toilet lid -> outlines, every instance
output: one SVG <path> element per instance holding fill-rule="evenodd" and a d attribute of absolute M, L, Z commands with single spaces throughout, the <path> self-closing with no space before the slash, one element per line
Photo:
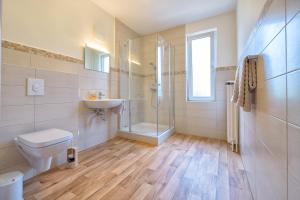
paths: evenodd
<path fill-rule="evenodd" d="M 35 148 L 39 148 L 48 146 L 63 142 L 69 140 L 70 140 L 73 138 L 73 134 L 70 132 L 64 130 L 56 129 L 47 129 L 49 130 L 45 130 L 31 133 L 20 135 L 18 136 L 18 140 L 22 143 L 28 146 Z"/>

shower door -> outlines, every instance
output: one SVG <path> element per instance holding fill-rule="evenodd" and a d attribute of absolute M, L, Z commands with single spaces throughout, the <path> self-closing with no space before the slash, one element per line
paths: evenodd
<path fill-rule="evenodd" d="M 157 53 L 156 57 L 157 61 L 157 75 L 156 73 L 157 81 L 157 132 L 158 136 L 168 130 L 174 128 L 174 59 L 174 48 L 162 37 L 158 34 Z"/>
<path fill-rule="evenodd" d="M 160 134 L 174 127 L 174 60 L 173 48 L 161 37 L 157 34 L 146 36 L 127 41 L 120 45 L 120 97 L 126 100 L 125 111 L 124 111 L 120 121 L 120 130 L 127 133 L 132 133 L 152 137 L 156 137 Z"/>

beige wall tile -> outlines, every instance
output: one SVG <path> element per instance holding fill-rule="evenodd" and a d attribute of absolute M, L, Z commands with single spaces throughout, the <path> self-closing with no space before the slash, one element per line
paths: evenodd
<path fill-rule="evenodd" d="M 217 108 L 216 112 L 217 116 L 217 121 L 220 122 L 226 122 L 227 112 L 226 113 L 227 105 L 225 101 L 218 101 L 217 104 Z M 226 125 L 224 130 L 225 132 L 226 127 Z"/>
<path fill-rule="evenodd" d="M 79 76 L 82 76 L 89 77 L 97 79 L 109 79 L 111 75 L 111 73 L 115 73 L 117 72 L 110 71 L 110 73 L 96 72 L 98 71 L 89 70 L 82 68 L 79 72 Z"/>
<path fill-rule="evenodd" d="M 262 76 L 263 75 L 265 79 L 269 79 L 282 74 L 286 73 L 286 63 L 285 42 L 285 32 L 284 30 L 280 32 L 280 33 L 272 42 L 262 53 L 264 64 L 263 72 Z"/>
<path fill-rule="evenodd" d="M 287 195 L 287 169 L 286 162 L 282 162 L 282 160 L 279 160 L 275 157 L 266 149 L 262 143 L 257 142 L 255 155 L 256 159 L 255 175 L 256 179 L 256 193 L 257 199 L 276 199 L 280 200 L 282 199 L 286 199 Z"/>
<path fill-rule="evenodd" d="M 288 165 L 289 173 L 294 176 L 296 180 L 300 183 L 300 145 L 299 147 L 300 139 L 300 127 L 299 127 L 289 124 L 288 127 Z"/>
<path fill-rule="evenodd" d="M 63 61 L 57 59 L 45 57 L 43 56 L 31 54 L 31 66 L 32 66 L 37 69 L 41 69 L 44 70 L 62 72 L 67 73 L 78 74 L 80 68 L 83 68 L 83 65 L 80 64 Z"/>
<path fill-rule="evenodd" d="M 101 143 L 105 142 L 106 140 L 115 136 L 115 132 L 111 133 L 108 129 L 108 124 L 110 120 L 110 116 L 107 112 L 105 122 L 100 116 L 96 116 L 94 112 L 92 110 L 88 109 L 82 104 L 80 104 L 80 113 L 79 128 L 80 136 L 79 134 L 80 144 L 80 149 L 85 149 L 95 145 Z"/>
<path fill-rule="evenodd" d="M 3 85 L 1 89 L 2 95 L 2 106 L 22 105 L 32 105 L 34 102 L 34 97 L 32 96 L 27 96 L 26 91 L 27 93 L 25 86 L 9 86 Z"/>
<path fill-rule="evenodd" d="M 43 104 L 60 103 L 64 103 L 77 102 L 79 99 L 79 92 L 77 88 L 71 88 L 53 87 L 45 87 L 45 95 L 41 96 L 36 96 L 35 99 L 35 103 L 38 104 Z"/>
<path fill-rule="evenodd" d="M 246 123 L 244 124 L 244 128 L 246 129 L 250 129 L 254 134 L 252 135 L 255 135 L 256 131 L 257 124 L 256 123 L 257 116 L 255 115 L 257 115 L 257 111 L 255 110 L 250 111 L 252 112 L 246 113 L 243 115 L 244 120 Z"/>
<path fill-rule="evenodd" d="M 288 176 L 288 200 L 298 200 L 299 198 L 300 185 L 299 181 L 297 181 L 294 177 L 294 176 L 289 173 Z"/>
<path fill-rule="evenodd" d="M 250 129 L 246 128 L 245 131 L 245 138 L 243 138 L 245 141 L 245 143 L 241 142 L 243 144 L 241 149 L 241 153 L 243 157 L 244 166 L 247 174 L 247 176 L 252 193 L 255 199 L 256 192 L 255 173 L 256 162 L 255 161 L 255 153 L 256 147 L 255 132 L 254 132 Z"/>
<path fill-rule="evenodd" d="M 30 59 L 30 54 L 28 53 L 12 50 L 13 49 L 2 48 L 2 63 L 5 64 L 14 65 L 18 66 L 29 67 L 30 65 L 31 60 Z"/>
<path fill-rule="evenodd" d="M 267 114 L 259 112 L 257 112 L 256 115 L 256 135 L 258 140 L 263 143 L 268 150 L 275 157 L 281 162 L 285 162 L 287 159 L 287 139 L 286 122 L 273 117 Z"/>
<path fill-rule="evenodd" d="M 26 86 L 26 82 L 27 78 L 35 78 L 35 70 L 31 68 L 28 68 L 20 67 L 12 65 L 8 65 L 4 64 L 2 67 L 1 80 L 2 85 L 19 86 Z"/>
<path fill-rule="evenodd" d="M 24 105 L 20 106 L 3 106 L 2 108 L 0 124 L 0 127 L 16 125 L 31 123 L 34 121 L 34 106 L 32 105 Z"/>
<path fill-rule="evenodd" d="M 216 74 L 216 88 L 217 90 L 221 90 L 225 91 L 226 90 L 225 83 L 227 81 L 236 79 L 235 78 L 235 74 L 236 70 L 227 70 L 223 71 L 217 71 Z"/>
<path fill-rule="evenodd" d="M 284 26 L 285 24 L 285 0 L 274 0 L 268 8 L 261 23 L 261 25 L 256 35 L 255 42 L 256 47 L 255 47 L 258 51 L 259 52 L 263 51 L 263 50 L 271 41 L 280 31 Z"/>
<path fill-rule="evenodd" d="M 225 95 L 227 95 L 226 90 L 226 88 L 224 84 L 224 88 L 221 89 L 219 88 L 216 89 L 216 101 L 226 101 L 227 96 Z"/>
<path fill-rule="evenodd" d="M 74 116 L 63 118 L 64 117 L 51 120 L 36 122 L 35 126 L 35 130 L 40 131 L 38 130 L 42 130 L 49 129 L 54 127 L 56 128 L 65 130 L 69 131 L 73 133 L 74 137 L 78 134 L 78 117 L 79 116 L 75 115 Z"/>
<path fill-rule="evenodd" d="M 36 122 L 48 121 L 51 120 L 65 118 L 69 118 L 78 114 L 78 104 L 76 103 L 61 103 L 57 104 L 41 104 L 35 105 L 35 118 Z"/>
<path fill-rule="evenodd" d="M 78 75 L 67 73 L 58 72 L 42 70 L 36 70 L 36 78 L 43 79 L 44 79 L 45 83 L 45 87 L 54 87 L 73 88 L 78 88 Z"/>
<path fill-rule="evenodd" d="M 286 4 L 287 18 L 287 22 L 290 21 L 291 18 L 294 17 L 295 14 L 300 11 L 300 2 L 297 0 L 286 0 Z"/>
<path fill-rule="evenodd" d="M 291 71 L 300 68 L 300 57 L 298 53 L 300 50 L 300 37 L 299 39 L 300 32 L 299 28 L 300 22 L 300 13 L 298 13 L 294 19 L 288 24 L 286 28 L 287 34 L 287 71 Z M 300 6 L 300 3 L 298 3 L 299 4 Z"/>
<path fill-rule="evenodd" d="M 113 81 L 111 81 L 110 84 L 110 97 L 113 98 L 120 98 L 119 93 L 119 82 Z"/>
<path fill-rule="evenodd" d="M 27 161 L 23 157 L 18 151 L 15 144 L 2 148 L 0 148 L 0 159 L 1 163 L 0 168 L 1 171 L 4 170 L 8 169 L 13 168 L 17 165 L 23 163 L 27 163 Z"/>
<path fill-rule="evenodd" d="M 13 139 L 19 135 L 32 132 L 34 131 L 34 123 L 27 123 L 29 124 L 24 124 L 9 126 L 5 126 L 0 128 L 0 139 L 1 137 L 0 144 L 0 149 L 4 147 L 6 147 L 10 145 L 13 145 L 14 143 Z"/>
<path fill-rule="evenodd" d="M 87 130 L 83 129 L 79 129 L 81 130 L 79 131 L 84 133 L 80 135 L 80 150 L 87 149 L 93 146 L 104 142 L 108 140 L 109 136 L 108 138 L 107 130 L 102 128 L 107 126 L 98 126 L 97 128 L 93 129 L 90 126 Z M 90 129 L 94 130 L 94 132 L 89 131 Z M 86 133 L 90 132 L 89 133 L 89 134 Z"/>
<path fill-rule="evenodd" d="M 300 96 L 299 92 L 300 84 L 300 70 L 296 70 L 298 71 L 292 72 L 287 74 L 287 90 L 288 97 L 287 95 L 288 111 L 288 122 L 291 123 L 296 124 L 294 125 L 300 126 Z"/>
<path fill-rule="evenodd" d="M 256 93 L 257 96 L 256 101 L 256 105 L 257 111 L 264 112 L 283 120 L 286 120 L 286 75 L 283 75 L 278 77 L 264 81 L 263 80 L 258 83 L 258 87 Z"/>
<path fill-rule="evenodd" d="M 196 109 L 192 110 L 191 109 L 187 110 L 177 110 L 176 115 L 176 116 L 181 117 L 185 117 L 186 115 L 189 119 L 193 119 L 197 118 L 205 120 L 216 120 L 217 115 L 216 114 L 216 110 L 204 110 Z"/>
<path fill-rule="evenodd" d="M 176 127 L 176 131 L 183 133 L 201 136 L 215 138 L 224 139 L 224 135 L 220 135 L 219 132 L 216 127 L 217 123 L 216 117 L 213 119 L 206 118 L 203 116 L 198 116 L 190 117 L 189 114 L 177 115 L 176 113 L 175 121 Z"/>
<path fill-rule="evenodd" d="M 217 102 L 203 102 L 199 103 L 195 102 L 187 102 L 186 104 L 186 108 L 190 110 L 216 110 L 217 106 Z"/>
<path fill-rule="evenodd" d="M 89 76 L 80 76 L 79 79 L 80 87 L 81 89 L 96 90 L 108 90 L 109 86 L 109 80 L 107 79 L 97 78 L 93 78 Z"/>

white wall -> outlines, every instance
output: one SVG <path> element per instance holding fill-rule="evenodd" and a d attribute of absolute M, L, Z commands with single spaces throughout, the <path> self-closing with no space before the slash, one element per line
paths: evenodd
<path fill-rule="evenodd" d="M 82 60 L 83 50 L 82 48 L 87 41 L 96 40 L 112 52 L 114 48 L 114 35 L 112 31 L 114 28 L 114 17 L 113 17 L 105 12 L 88 0 L 53 0 L 49 1 L 31 0 L 3 0 L 3 39 L 14 42 L 19 43 L 57 53 L 74 57 Z"/>
<path fill-rule="evenodd" d="M 209 18 L 193 23 L 186 25 L 186 34 L 190 33 L 212 29 L 217 28 L 217 44 L 218 48 L 217 55 L 217 67 L 228 66 L 236 66 L 236 54 L 235 54 L 237 45 L 236 44 L 236 16 L 235 11 L 232 12 L 226 13 L 215 17 Z"/>
<path fill-rule="evenodd" d="M 264 5 L 265 4 L 267 0 L 238 0 L 237 3 L 237 12 L 236 10 L 237 16 L 237 30 L 238 28 L 237 35 L 237 40 L 238 60 L 240 56 L 245 47 L 250 34 L 254 27 L 260 15 Z"/>
<path fill-rule="evenodd" d="M 2 110 L 0 122 L 0 171 L 9 171 L 15 168 L 21 169 L 25 172 L 31 172 L 30 167 L 17 150 L 13 142 L 14 137 L 34 131 L 51 128 L 60 128 L 76 133 L 80 131 L 79 145 L 80 149 L 85 149 L 97 144 L 102 143 L 115 136 L 117 129 L 117 117 L 113 114 L 107 114 L 106 122 L 94 116 L 94 112 L 86 108 L 79 100 L 90 90 L 101 91 L 109 97 L 118 90 L 113 80 L 116 80 L 116 73 L 109 74 L 85 70 L 82 63 L 61 59 L 52 55 L 50 51 L 82 60 L 83 48 L 85 42 L 89 40 L 98 40 L 114 55 L 114 49 L 115 27 L 114 18 L 89 1 L 83 0 L 53 0 L 49 1 L 29 0 L 4 0 L 3 9 L 3 39 L 31 47 L 46 50 L 47 52 L 37 50 L 32 52 L 28 47 L 16 48 L 7 46 L 3 47 L 2 77 L 1 86 Z M 45 79 L 45 96 L 39 97 L 26 96 L 26 80 L 29 76 Z M 58 163 L 63 162 L 64 154 Z M 26 173 L 27 177 L 34 174 Z M 114 91 L 110 90 L 112 84 Z"/>

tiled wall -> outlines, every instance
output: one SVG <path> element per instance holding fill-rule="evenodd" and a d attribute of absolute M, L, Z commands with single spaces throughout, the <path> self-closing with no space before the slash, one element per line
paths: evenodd
<path fill-rule="evenodd" d="M 300 148 L 299 144 L 300 140 L 300 97 L 299 93 L 300 79 L 300 62 L 299 58 L 300 44 L 299 36 L 300 18 L 300 1 L 292 0 L 275 0 L 271 1 L 267 1 L 263 12 L 258 22 L 249 39 L 248 45 L 242 54 L 244 56 L 251 54 L 261 54 L 263 58 L 259 60 L 258 71 L 258 87 L 255 94 L 251 113 L 241 111 L 240 134 L 242 158 L 246 169 L 251 189 L 254 199 L 274 199 L 282 200 L 287 199 L 292 200 L 299 199 L 300 183 Z"/>
<path fill-rule="evenodd" d="M 50 128 L 58 128 L 70 131 L 76 136 L 79 130 L 79 136 L 75 141 L 82 150 L 94 145 L 101 143 L 115 136 L 117 129 L 117 115 L 108 113 L 105 121 L 95 116 L 93 112 L 85 107 L 80 100 L 85 95 L 88 90 L 94 90 L 101 91 L 109 97 L 110 79 L 110 74 L 84 70 L 82 61 L 76 62 L 72 62 L 35 53 L 12 49 L 4 46 L 3 50 L 2 80 L 1 84 L 2 88 L 2 114 L 0 124 L 0 171 L 12 170 L 14 168 L 22 169 L 28 177 L 32 176 L 31 171 L 27 163 L 19 153 L 14 145 L 13 140 L 17 135 Z M 33 97 L 26 95 L 26 78 L 40 78 L 45 80 L 45 95 Z M 65 159 L 65 155 L 60 155 L 57 160 L 57 164 L 62 163 Z"/>
<path fill-rule="evenodd" d="M 235 67 L 231 67 L 217 68 L 216 75 L 216 101 L 212 102 L 190 102 L 186 101 L 186 84 L 185 61 L 185 26 L 181 26 L 160 33 L 166 40 L 170 41 L 175 48 L 175 127 L 176 131 L 182 133 L 214 138 L 225 139 L 226 137 L 226 94 L 225 81 L 234 79 Z"/>
<path fill-rule="evenodd" d="M 0 172 L 7 171 L 15 168 L 23 170 L 26 174 L 26 178 L 31 177 L 33 172 L 27 163 L 19 153 L 16 148 L 12 139 L 18 135 L 49 128 L 59 128 L 71 131 L 76 138 L 74 142 L 82 150 L 97 144 L 102 143 L 115 136 L 118 129 L 118 116 L 113 113 L 107 112 L 104 120 L 95 116 L 94 112 L 86 107 L 80 100 L 86 97 L 88 90 L 99 91 L 105 94 L 107 98 L 120 98 L 120 83 L 121 73 L 119 55 L 120 48 L 119 44 L 123 41 L 139 36 L 126 26 L 116 19 L 114 30 L 109 31 L 114 35 L 115 43 L 109 44 L 111 49 L 117 49 L 111 51 L 111 68 L 109 74 L 87 70 L 84 69 L 82 60 L 15 43 L 3 41 L 2 79 L 1 84 L 2 114 L 0 122 Z M 45 95 L 40 97 L 30 97 L 26 95 L 26 78 L 41 78 L 45 80 Z M 60 155 L 54 165 L 62 163 L 65 159 L 65 155 Z M 111 39 L 111 35 L 106 36 Z"/>

